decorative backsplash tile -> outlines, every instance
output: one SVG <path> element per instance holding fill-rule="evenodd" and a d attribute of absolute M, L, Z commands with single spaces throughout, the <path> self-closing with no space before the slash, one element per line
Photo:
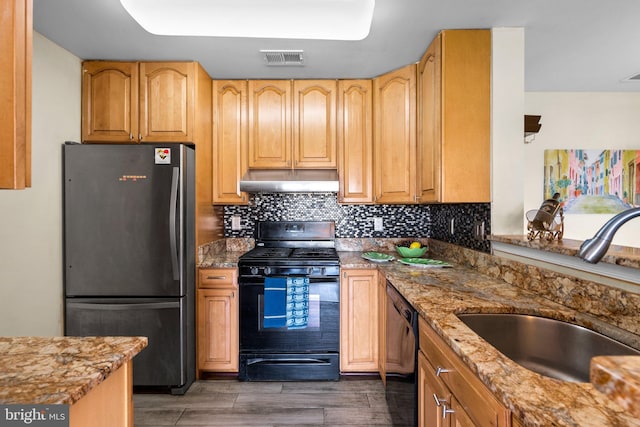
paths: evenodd
<path fill-rule="evenodd" d="M 430 237 L 489 253 L 489 242 L 473 240 L 473 225 L 475 221 L 485 221 L 485 232 L 489 234 L 490 214 L 490 204 L 414 205 L 339 205 L 336 193 L 316 193 L 312 194 L 290 193 L 276 193 L 272 194 L 252 194 L 248 205 L 244 206 L 234 205 L 224 206 L 225 238 L 242 238 L 253 237 L 256 221 L 334 221 L 336 225 L 336 238 L 400 238 L 405 237 L 426 238 Z M 241 230 L 232 230 L 232 216 L 240 216 Z M 374 218 L 383 218 L 383 231 L 374 231 Z M 450 218 L 455 218 L 454 235 L 449 230 Z"/>
<path fill-rule="evenodd" d="M 429 237 L 439 240 L 465 247 L 489 253 L 490 251 L 490 242 L 487 240 L 477 240 L 474 236 L 474 224 L 484 222 L 484 235 L 489 235 L 491 231 L 490 227 L 491 223 L 490 207 L 490 203 L 463 203 L 461 204 L 446 204 L 430 205 L 431 217 L 431 227 Z M 452 219 L 453 221 L 453 233 L 452 230 Z"/>

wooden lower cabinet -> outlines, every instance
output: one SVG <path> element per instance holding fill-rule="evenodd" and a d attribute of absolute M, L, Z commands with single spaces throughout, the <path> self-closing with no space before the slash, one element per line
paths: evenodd
<path fill-rule="evenodd" d="M 418 385 L 419 426 L 424 427 L 511 427 L 511 415 L 509 410 L 505 408 L 424 320 L 419 318 L 419 336 L 420 350 L 418 360 Z"/>
<path fill-rule="evenodd" d="M 132 386 L 133 382 L 132 371 L 132 363 L 130 359 L 96 387 L 89 392 L 69 408 L 69 427 L 78 427 L 92 426 L 97 427 L 110 427 L 114 426 L 133 427 L 133 401 Z"/>
<path fill-rule="evenodd" d="M 340 289 L 340 372 L 379 372 L 379 301 L 378 274 L 377 269 L 343 269 L 341 278 Z"/>
<path fill-rule="evenodd" d="M 386 335 L 387 329 L 386 325 L 387 319 L 386 309 L 387 301 L 386 285 L 387 283 L 385 275 L 380 271 L 378 271 L 378 322 L 379 326 L 378 341 L 378 353 L 379 355 L 378 370 L 384 384 L 386 387 L 386 362 L 385 358 L 386 352 Z"/>
<path fill-rule="evenodd" d="M 237 275 L 237 269 L 200 269 L 197 295 L 197 357 L 198 373 L 207 372 L 236 373 L 238 369 L 239 351 L 239 313 Z"/>
<path fill-rule="evenodd" d="M 418 426 L 441 427 L 450 425 L 449 418 L 443 416 L 443 409 L 445 404 L 450 406 L 451 398 L 451 394 L 443 383 L 434 374 L 435 370 L 428 362 L 423 352 L 421 350 L 418 355 L 418 391 L 419 401 L 418 406 L 419 410 L 418 415 Z"/>

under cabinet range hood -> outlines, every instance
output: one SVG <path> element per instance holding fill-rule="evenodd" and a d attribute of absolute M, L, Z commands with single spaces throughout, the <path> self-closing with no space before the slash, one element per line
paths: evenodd
<path fill-rule="evenodd" d="M 337 171 L 330 169 L 254 169 L 247 172 L 242 178 L 240 182 L 240 190 L 249 193 L 297 193 L 330 192 L 337 193 L 339 190 L 339 183 Z"/>

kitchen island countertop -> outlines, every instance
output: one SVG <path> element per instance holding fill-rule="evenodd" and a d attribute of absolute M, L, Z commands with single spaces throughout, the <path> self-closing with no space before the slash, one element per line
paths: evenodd
<path fill-rule="evenodd" d="M 62 404 L 73 405 L 95 388 L 147 346 L 147 337 L 0 337 L 0 402 L 4 404 Z"/>

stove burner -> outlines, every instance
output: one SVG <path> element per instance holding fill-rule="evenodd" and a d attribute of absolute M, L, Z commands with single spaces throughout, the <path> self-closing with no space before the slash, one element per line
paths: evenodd
<path fill-rule="evenodd" d="M 289 258 L 292 249 L 283 247 L 257 247 L 244 255 L 248 258 L 271 258 L 269 259 L 278 258 Z"/>

